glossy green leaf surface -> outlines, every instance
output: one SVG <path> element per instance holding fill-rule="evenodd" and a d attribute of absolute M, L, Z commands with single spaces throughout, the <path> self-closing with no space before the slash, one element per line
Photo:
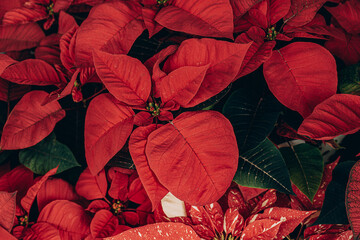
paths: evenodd
<path fill-rule="evenodd" d="M 289 170 L 291 181 L 312 201 L 320 185 L 323 173 L 324 164 L 322 156 L 319 150 L 315 147 L 311 145 L 305 143 L 294 146 L 280 148 L 280 151 L 284 159 Z"/>
<path fill-rule="evenodd" d="M 31 170 L 36 174 L 43 175 L 52 169 L 59 165 L 57 173 L 59 173 L 71 168 L 75 167 L 80 166 L 70 149 L 65 145 L 57 141 L 54 134 L 52 134 L 46 138 L 42 141 L 34 146 L 24 149 L 19 152 L 19 158 L 20 162 Z"/>
<path fill-rule="evenodd" d="M 286 165 L 282 156 L 280 152 L 270 140 L 266 139 L 266 140 L 256 147 L 245 152 L 240 154 L 238 168 L 234 178 L 234 181 L 240 185 L 249 187 L 264 188 L 272 188 L 285 193 L 293 193 L 291 186 L 289 174 Z"/>

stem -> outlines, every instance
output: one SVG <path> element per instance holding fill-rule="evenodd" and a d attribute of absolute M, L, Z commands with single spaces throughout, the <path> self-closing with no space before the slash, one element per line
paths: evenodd
<path fill-rule="evenodd" d="M 301 227 L 296 238 L 296 240 L 299 240 L 301 233 L 303 229 L 304 224 L 302 223 L 301 222 Z"/>

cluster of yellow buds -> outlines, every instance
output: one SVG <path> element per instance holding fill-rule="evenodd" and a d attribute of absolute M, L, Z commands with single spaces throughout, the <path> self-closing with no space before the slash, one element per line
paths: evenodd
<path fill-rule="evenodd" d="M 121 212 L 123 207 L 123 205 L 120 200 L 118 200 L 112 204 L 112 208 L 113 208 L 115 214 L 117 214 Z"/>
<path fill-rule="evenodd" d="M 158 116 L 160 113 L 160 107 L 158 103 L 156 103 L 150 102 L 146 108 L 146 110 L 148 110 L 152 115 L 154 117 Z"/>
<path fill-rule="evenodd" d="M 241 237 L 235 237 L 230 234 L 226 235 L 225 234 L 224 232 L 223 234 L 219 235 L 218 233 L 217 236 L 214 237 L 213 240 L 237 240 Z"/>
<path fill-rule="evenodd" d="M 26 215 L 24 216 L 23 216 L 19 218 L 20 224 L 22 226 L 24 226 L 28 224 L 28 216 Z"/>
<path fill-rule="evenodd" d="M 157 0 L 157 3 L 161 5 L 161 4 L 165 4 L 168 0 Z"/>
<path fill-rule="evenodd" d="M 272 27 L 267 29 L 267 33 L 266 38 L 269 40 L 275 40 L 278 33 L 275 29 L 275 27 Z"/>
<path fill-rule="evenodd" d="M 50 16 L 54 14 L 54 8 L 53 10 L 54 4 L 55 3 L 51 3 L 48 7 L 47 5 L 47 9 L 48 13 Z"/>

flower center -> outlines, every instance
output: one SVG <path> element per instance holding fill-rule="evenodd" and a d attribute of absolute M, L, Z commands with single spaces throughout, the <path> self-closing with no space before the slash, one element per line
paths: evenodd
<path fill-rule="evenodd" d="M 112 209 L 113 209 L 115 214 L 121 213 L 124 206 L 121 202 L 122 201 L 119 200 L 115 201 L 112 205 Z"/>
<path fill-rule="evenodd" d="M 164 4 L 169 0 L 157 0 L 157 2 L 159 5 Z"/>
<path fill-rule="evenodd" d="M 54 14 L 54 8 L 53 10 L 54 4 L 55 3 L 51 3 L 50 5 L 45 8 L 47 9 L 49 16 L 50 14 L 50 16 Z"/>
<path fill-rule="evenodd" d="M 146 108 L 152 115 L 153 117 L 157 117 L 160 113 L 160 107 L 158 103 L 150 102 Z"/>
<path fill-rule="evenodd" d="M 21 216 L 19 219 L 21 227 L 22 226 L 28 225 L 28 216 L 26 215 L 25 216 Z"/>
<path fill-rule="evenodd" d="M 220 235 L 219 233 L 212 239 L 215 240 L 237 240 L 239 239 L 239 235 L 238 237 L 233 236 L 230 234 L 221 233 Z"/>
<path fill-rule="evenodd" d="M 266 39 L 271 40 L 275 40 L 278 33 L 275 29 L 275 27 L 272 27 L 267 29 Z"/>

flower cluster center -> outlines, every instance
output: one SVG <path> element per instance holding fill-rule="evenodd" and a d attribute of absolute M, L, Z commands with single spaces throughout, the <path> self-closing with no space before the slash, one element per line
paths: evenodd
<path fill-rule="evenodd" d="M 112 209 L 113 209 L 115 214 L 121 213 L 124 206 L 121 202 L 122 201 L 118 200 L 112 204 Z"/>
<path fill-rule="evenodd" d="M 21 216 L 19 219 L 21 227 L 22 226 L 28 225 L 28 216 L 26 215 L 25 216 Z"/>
<path fill-rule="evenodd" d="M 164 4 L 169 0 L 157 0 L 157 2 L 159 5 Z"/>
<path fill-rule="evenodd" d="M 47 9 L 49 16 L 50 14 L 50 16 L 54 14 L 54 8 L 53 10 L 54 4 L 55 3 L 51 3 L 50 5 L 45 8 Z"/>
<path fill-rule="evenodd" d="M 232 236 L 231 234 L 221 233 L 223 234 L 218 234 L 212 239 L 215 240 L 237 240 L 240 238 L 238 237 Z"/>
<path fill-rule="evenodd" d="M 146 110 L 147 110 L 151 113 L 153 117 L 156 117 L 160 115 L 160 105 L 158 103 L 150 102 L 146 108 Z"/>
<path fill-rule="evenodd" d="M 272 27 L 267 29 L 266 39 L 271 40 L 275 40 L 278 33 L 275 29 L 275 27 Z"/>

